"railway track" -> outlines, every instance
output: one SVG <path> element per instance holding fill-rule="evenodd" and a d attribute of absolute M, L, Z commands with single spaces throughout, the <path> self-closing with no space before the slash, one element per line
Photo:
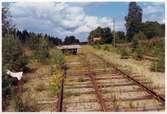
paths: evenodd
<path fill-rule="evenodd" d="M 89 53 L 87 54 L 80 54 L 76 57 L 72 57 L 72 61 L 67 59 L 68 65 L 67 63 L 68 68 L 66 76 L 62 82 L 61 90 L 60 95 L 58 102 L 58 107 L 62 108 L 57 111 L 70 112 L 85 112 L 102 111 L 106 112 L 113 111 L 163 111 L 165 108 L 165 98 L 158 94 L 151 89 L 146 86 L 152 83 L 148 81 L 139 76 L 136 76 L 137 80 L 133 78 L 114 66 L 108 63 L 101 58 L 93 54 Z M 160 89 L 159 87 L 154 89 Z"/>

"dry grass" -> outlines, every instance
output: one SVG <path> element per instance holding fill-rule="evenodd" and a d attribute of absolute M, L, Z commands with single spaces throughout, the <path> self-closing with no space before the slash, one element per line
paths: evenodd
<path fill-rule="evenodd" d="M 123 60 L 120 59 L 120 55 L 114 52 L 108 52 L 100 50 L 97 50 L 89 46 L 85 46 L 83 51 L 86 53 L 89 52 L 94 53 L 99 56 L 104 58 L 107 61 L 115 64 L 116 65 L 121 69 L 122 69 L 128 73 L 132 74 L 133 72 L 135 77 L 137 75 L 141 76 L 140 78 L 145 82 L 149 82 L 148 84 L 144 84 L 147 86 L 152 89 L 152 88 L 156 87 L 156 92 L 160 94 L 164 94 L 164 91 L 160 90 L 160 87 L 165 88 L 164 82 L 164 73 L 162 73 L 157 76 L 155 72 L 151 72 L 149 69 L 150 63 L 150 61 L 142 60 L 144 61 L 137 61 L 133 59 Z M 147 104 L 150 105 L 154 105 L 158 102 L 155 100 L 144 100 L 144 99 L 140 101 L 128 101 L 124 102 L 121 100 L 125 97 L 129 98 L 134 96 L 139 97 L 146 94 L 147 93 L 141 92 L 140 91 L 140 95 L 138 91 L 130 93 L 125 92 L 122 90 L 117 90 L 119 91 L 115 93 L 111 93 L 112 99 L 113 110 L 116 111 L 122 111 L 120 110 L 129 111 L 137 111 L 136 107 L 144 107 L 140 110 L 144 111 L 147 110 Z M 133 87 L 127 88 L 125 86 L 124 90 L 132 88 Z M 114 83 L 118 83 L 115 81 L 111 82 Z M 113 88 L 109 90 L 111 91 L 115 88 Z M 106 97 L 107 95 L 107 93 L 103 93 L 105 94 Z M 159 80 L 157 80 L 157 78 L 158 76 Z M 105 80 L 102 81 L 105 82 Z M 104 89 L 105 91 L 105 88 Z M 135 88 L 134 89 L 135 91 Z"/>
<path fill-rule="evenodd" d="M 47 100 L 51 99 L 53 97 L 49 95 L 49 85 L 50 69 L 50 65 L 43 65 L 33 60 L 33 61 L 30 62 L 28 66 L 29 68 L 36 69 L 34 72 L 26 73 L 23 78 L 23 83 L 24 81 L 23 87 L 25 91 L 24 90 L 21 94 L 21 96 L 24 96 L 20 98 L 19 97 L 20 101 L 23 101 L 22 104 L 25 104 L 25 101 L 28 106 L 22 107 L 27 111 L 52 111 L 56 110 L 55 103 L 47 105 L 39 105 L 38 103 L 38 107 L 37 106 L 38 101 Z M 10 105 L 6 111 L 14 111 L 15 105 L 14 101 L 11 101 Z M 29 100 L 29 97 L 32 98 L 32 100 Z M 26 96 L 28 95 L 27 94 L 31 96 L 27 97 Z M 30 107 L 32 106 L 35 108 L 32 108 Z M 34 106 L 33 105 L 33 104 L 36 105 L 36 106 Z M 36 109 L 35 107 L 37 107 Z"/>
<path fill-rule="evenodd" d="M 79 77 L 78 80 L 78 82 L 85 82 L 87 80 L 85 78 L 81 77 Z"/>
<path fill-rule="evenodd" d="M 147 60 L 138 61 L 131 58 L 130 58 L 126 60 L 120 59 L 120 55 L 114 52 L 115 51 L 111 52 L 107 52 L 103 50 L 97 50 L 93 48 L 90 46 L 83 46 L 84 50 L 94 53 L 97 55 L 101 56 L 102 57 L 106 60 L 118 66 L 122 69 L 126 69 L 127 71 L 127 69 L 132 73 L 136 73 L 136 74 L 144 76 L 146 79 L 150 79 L 153 83 L 154 85 L 163 86 L 165 85 L 165 75 L 164 73 L 156 72 L 151 72 L 149 68 L 150 68 L 150 66 L 151 62 Z"/>
<path fill-rule="evenodd" d="M 35 112 L 39 111 L 39 110 L 35 97 L 31 95 L 28 93 L 27 94 L 21 95 L 22 94 L 17 94 L 14 99 L 15 99 L 15 111 L 22 112 Z"/>
<path fill-rule="evenodd" d="M 36 85 L 35 90 L 40 92 L 45 90 L 46 88 L 46 86 L 42 83 L 38 83 L 40 84 Z"/>

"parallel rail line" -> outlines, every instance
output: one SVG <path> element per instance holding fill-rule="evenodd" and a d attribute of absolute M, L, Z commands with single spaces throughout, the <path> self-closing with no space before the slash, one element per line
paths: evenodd
<path fill-rule="evenodd" d="M 98 56 L 94 54 L 94 55 L 102 60 L 106 63 L 112 66 L 114 69 L 122 74 L 124 75 L 122 76 L 126 76 L 129 80 L 131 80 L 141 87 L 150 94 L 156 99 L 161 102 L 161 103 L 165 105 L 165 98 L 159 95 L 155 92 L 141 83 L 133 78 L 128 74 L 121 70 L 117 67 L 115 66 L 117 65 L 114 65 L 105 60 L 101 57 Z"/>
<path fill-rule="evenodd" d="M 86 55 L 82 54 L 83 55 L 78 55 L 83 58 L 88 63 L 87 66 L 83 66 L 88 69 L 79 71 L 76 72 L 78 73 L 72 72 L 69 73 L 69 74 L 74 76 L 85 75 L 89 77 L 91 82 L 92 82 L 95 92 L 97 99 L 91 100 L 87 100 L 91 102 L 91 101 L 96 102 L 96 101 L 100 104 L 101 110 L 102 111 L 106 112 L 109 111 L 113 111 L 111 110 L 113 109 L 108 107 L 110 106 L 106 105 L 106 102 L 109 102 L 109 98 L 103 98 L 102 89 L 102 88 L 109 87 L 114 87 L 114 85 L 114 84 L 101 85 L 98 83 L 96 82 L 99 80 L 116 79 L 120 79 L 124 78 L 129 80 L 132 82 L 134 82 L 134 85 L 133 83 L 129 83 L 115 84 L 115 86 L 119 87 L 120 86 L 131 86 L 135 85 L 140 87 L 140 91 L 142 90 L 146 92 L 151 96 L 162 104 L 162 106 L 165 106 L 165 98 L 155 92 L 143 84 L 145 84 L 148 82 L 140 82 L 130 76 L 130 74 L 128 74 L 121 70 L 116 66 L 114 64 L 110 63 L 101 57 L 100 57 L 95 54 L 91 53 L 94 56 L 100 60 L 105 64 L 111 68 L 114 68 L 116 72 L 120 74 L 120 77 L 111 77 L 107 78 L 103 77 L 100 79 L 101 78 L 96 78 L 96 74 L 102 73 L 101 72 L 105 73 L 106 70 L 105 69 L 99 70 L 92 70 L 91 72 L 90 67 L 91 65 L 89 63 L 86 59 Z M 62 112 L 63 111 L 63 107 L 64 87 L 64 79 L 66 78 L 63 78 L 61 82 L 61 87 L 59 95 L 58 95 L 59 97 L 57 105 L 58 112 Z M 69 87 L 67 85 L 66 89 L 71 88 L 71 89 L 84 88 L 91 88 L 93 87 L 88 85 L 78 86 Z M 151 99 L 149 96 L 145 95 L 148 97 L 139 98 L 132 98 L 133 100 L 137 99 L 135 100 Z M 132 92 L 136 90 L 129 90 L 129 92 L 132 91 Z M 131 99 L 129 98 L 125 99 L 123 100 L 126 100 Z M 150 109 L 154 109 L 152 106 Z M 163 109 L 161 106 L 160 109 Z M 90 92 L 86 92 L 84 93 L 88 93 Z M 110 74 L 112 73 L 110 72 L 109 72 Z M 85 103 L 87 102 L 82 102 Z M 97 71 L 97 73 L 95 72 Z M 99 108 L 98 110 L 100 110 Z M 65 74 L 66 76 L 66 73 Z M 67 74 L 68 76 L 68 73 Z"/>

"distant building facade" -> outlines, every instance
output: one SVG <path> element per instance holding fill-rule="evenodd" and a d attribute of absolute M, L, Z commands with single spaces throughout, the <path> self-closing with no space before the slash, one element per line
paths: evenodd
<path fill-rule="evenodd" d="M 57 48 L 61 50 L 64 54 L 71 54 L 76 55 L 77 54 L 77 50 L 82 47 L 79 45 L 64 45 L 62 46 L 57 46 Z"/>

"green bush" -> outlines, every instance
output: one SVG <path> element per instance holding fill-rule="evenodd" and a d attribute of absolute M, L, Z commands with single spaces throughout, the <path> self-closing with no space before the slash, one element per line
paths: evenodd
<path fill-rule="evenodd" d="M 120 51 L 121 55 L 121 59 L 128 59 L 129 57 L 129 50 L 128 50 L 124 48 L 123 47 Z"/>
<path fill-rule="evenodd" d="M 59 91 L 61 86 L 60 83 L 61 85 L 61 81 L 60 77 L 64 76 L 61 74 L 55 74 L 57 75 L 52 75 L 52 77 L 50 79 L 49 87 L 50 95 L 53 96 L 57 94 L 58 94 Z"/>
<path fill-rule="evenodd" d="M 139 47 L 135 49 L 135 57 L 138 61 L 139 60 L 143 59 L 144 55 L 144 49 L 141 47 Z"/>
<path fill-rule="evenodd" d="M 8 98 L 9 98 L 11 94 L 11 90 L 12 82 L 11 77 L 10 79 L 8 75 L 6 75 L 6 71 L 4 70 L 2 70 L 2 110 L 5 110 L 5 108 L 8 104 Z"/>
<path fill-rule="evenodd" d="M 95 44 L 93 44 L 93 47 L 97 49 L 101 49 L 101 47 L 99 43 Z"/>
<path fill-rule="evenodd" d="M 133 50 L 131 51 L 135 51 L 136 48 L 141 47 L 141 43 L 140 40 L 142 40 L 146 39 L 146 37 L 143 32 L 138 32 L 140 33 L 135 34 L 132 41 L 132 48 Z"/>
<path fill-rule="evenodd" d="M 85 82 L 87 80 L 82 77 L 79 77 L 78 80 L 78 82 Z"/>
<path fill-rule="evenodd" d="M 139 33 L 138 31 L 138 33 L 134 35 L 134 37 L 140 40 L 145 40 L 146 38 L 146 37 L 144 33 L 140 31 Z"/>
<path fill-rule="evenodd" d="M 35 45 L 38 45 L 37 49 L 36 49 L 33 51 L 34 55 L 35 58 L 40 62 L 44 64 L 47 64 L 49 57 L 49 49 L 47 48 L 49 48 L 48 44 L 48 40 L 44 38 L 39 38 L 39 42 Z"/>
<path fill-rule="evenodd" d="M 106 51 L 110 51 L 110 50 L 109 46 L 104 46 L 104 50 Z"/>
<path fill-rule="evenodd" d="M 135 35 L 132 41 L 132 50 L 133 52 L 138 48 L 140 44 L 139 40 Z"/>
<path fill-rule="evenodd" d="M 13 69 L 18 70 L 20 69 L 16 69 L 20 67 L 22 55 L 23 54 L 21 46 L 19 41 L 12 35 L 5 35 L 7 36 L 3 38 L 2 41 L 2 58 L 3 58 L 2 60 L 3 66 L 7 67 L 9 69 Z"/>
<path fill-rule="evenodd" d="M 158 61 L 154 61 L 151 65 L 151 68 L 149 68 L 153 71 L 158 72 L 164 72 L 165 70 L 165 62 L 164 55 L 162 55 L 159 59 Z"/>
<path fill-rule="evenodd" d="M 139 60 L 143 59 L 144 54 L 144 50 L 141 44 L 140 40 L 142 39 L 146 39 L 145 35 L 141 32 L 140 32 L 136 34 L 135 34 L 132 41 L 132 52 L 134 52 L 135 58 L 135 59 Z"/>
<path fill-rule="evenodd" d="M 165 38 L 161 39 L 161 40 L 156 42 L 155 44 L 152 44 L 153 53 L 155 56 L 162 55 L 164 52 L 165 54 Z"/>
<path fill-rule="evenodd" d="M 34 55 L 36 59 L 40 62 L 44 64 L 46 64 L 49 58 L 49 53 L 47 49 L 43 49 L 43 51 L 41 48 L 40 50 L 34 51 Z"/>
<path fill-rule="evenodd" d="M 60 65 L 64 63 L 65 62 L 65 58 L 63 53 L 62 52 L 62 51 L 55 49 L 57 50 L 52 51 L 51 58 L 54 64 L 59 64 Z"/>

